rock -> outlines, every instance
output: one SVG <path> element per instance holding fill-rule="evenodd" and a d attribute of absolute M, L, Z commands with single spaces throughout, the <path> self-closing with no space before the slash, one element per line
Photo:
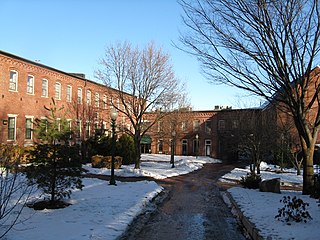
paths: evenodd
<path fill-rule="evenodd" d="M 95 155 L 91 157 L 91 161 L 93 169 L 94 168 L 107 168 L 111 169 L 112 156 L 107 156 Z M 115 169 L 117 169 L 121 168 L 122 162 L 122 157 L 118 156 L 115 156 Z"/>
<path fill-rule="evenodd" d="M 280 190 L 280 178 L 272 178 L 274 179 L 265 180 L 261 182 L 259 186 L 260 190 L 260 191 L 265 192 L 281 193 Z"/>

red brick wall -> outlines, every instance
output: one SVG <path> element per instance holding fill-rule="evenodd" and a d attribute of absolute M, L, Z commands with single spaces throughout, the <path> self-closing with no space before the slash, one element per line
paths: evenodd
<path fill-rule="evenodd" d="M 83 102 L 80 107 L 86 106 L 86 91 L 91 90 L 91 112 L 99 112 L 99 124 L 104 120 L 109 128 L 109 112 L 110 108 L 109 104 L 111 94 L 110 89 L 101 84 L 96 83 L 82 78 L 71 75 L 49 67 L 1 52 L 0 53 L 0 139 L 0 143 L 7 143 L 23 145 L 27 145 L 33 142 L 25 140 L 25 126 L 26 116 L 33 116 L 34 118 L 41 118 L 48 114 L 44 106 L 50 107 L 52 103 L 51 97 L 55 97 L 55 85 L 58 81 L 61 85 L 61 100 L 55 100 L 58 107 L 63 105 L 67 113 L 66 117 L 72 119 L 74 125 L 77 118 L 74 107 L 77 99 L 77 94 L 78 88 L 82 88 L 82 94 Z M 16 140 L 12 141 L 8 139 L 8 126 L 5 121 L 8 120 L 8 114 L 16 115 Z M 10 69 L 18 72 L 18 90 L 15 92 L 9 90 Z M 34 94 L 27 94 L 27 79 L 28 75 L 34 76 Z M 48 79 L 48 97 L 41 96 L 43 78 Z M 72 86 L 72 103 L 67 102 L 66 97 L 67 84 Z M 104 109 L 102 102 L 104 93 L 107 97 L 108 108 Z M 94 107 L 95 103 L 95 93 L 99 93 L 99 108 Z M 118 120 L 121 122 L 122 116 L 119 116 Z M 93 121 L 90 128 L 93 129 Z M 84 116 L 79 116 L 85 120 Z"/>

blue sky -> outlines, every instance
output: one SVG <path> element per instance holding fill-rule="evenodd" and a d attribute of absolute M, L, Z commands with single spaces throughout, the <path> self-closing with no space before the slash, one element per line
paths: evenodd
<path fill-rule="evenodd" d="M 0 44 L 0 50 L 8 52 L 32 60 L 38 60 L 43 64 L 68 72 L 76 72 L 85 73 L 88 79 L 94 80 L 94 70 L 99 68 L 98 60 L 102 57 L 106 47 L 119 41 L 127 41 L 143 47 L 152 41 L 159 47 L 170 54 L 176 76 L 186 83 L 191 104 L 195 110 L 210 110 L 216 105 L 225 105 L 239 107 L 239 96 L 241 96 L 241 105 L 252 105 L 250 100 L 243 101 L 244 93 L 234 88 L 209 84 L 207 80 L 201 75 L 199 64 L 195 58 L 175 48 L 172 43 L 179 44 L 179 32 L 184 28 L 181 18 L 182 11 L 176 0 L 0 0 L 0 27 L 1 31 Z"/>

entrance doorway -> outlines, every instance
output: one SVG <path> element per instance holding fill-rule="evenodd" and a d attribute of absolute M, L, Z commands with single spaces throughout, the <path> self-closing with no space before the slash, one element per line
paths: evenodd
<path fill-rule="evenodd" d="M 182 155 L 187 155 L 188 153 L 188 146 L 187 148 L 188 143 L 186 139 L 183 139 L 182 142 Z"/>
<path fill-rule="evenodd" d="M 206 156 L 211 156 L 211 140 L 205 140 L 205 152 Z"/>

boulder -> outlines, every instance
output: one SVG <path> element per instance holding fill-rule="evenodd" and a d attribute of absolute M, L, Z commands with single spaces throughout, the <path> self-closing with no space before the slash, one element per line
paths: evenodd
<path fill-rule="evenodd" d="M 93 169 L 94 168 L 107 168 L 111 169 L 112 156 L 107 156 L 95 155 L 91 157 L 91 161 Z M 115 156 L 114 166 L 116 170 L 117 169 L 121 168 L 122 162 L 122 157 L 118 156 Z"/>
<path fill-rule="evenodd" d="M 274 179 L 265 180 L 261 182 L 259 186 L 260 190 L 260 191 L 265 192 L 281 193 L 280 190 L 280 178 L 272 178 Z"/>

